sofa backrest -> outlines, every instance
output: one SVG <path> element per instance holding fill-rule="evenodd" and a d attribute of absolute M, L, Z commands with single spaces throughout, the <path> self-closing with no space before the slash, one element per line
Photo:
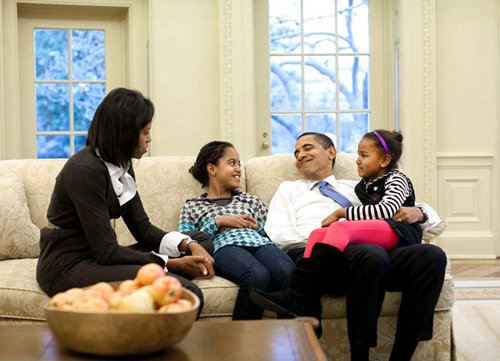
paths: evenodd
<path fill-rule="evenodd" d="M 189 168 L 194 164 L 195 156 L 157 156 L 155 157 L 146 157 L 135 163 L 134 167 L 136 175 L 137 187 L 147 214 L 154 225 L 166 231 L 177 230 L 180 211 L 185 201 L 188 199 L 198 196 L 205 191 L 189 172 Z M 136 243 L 129 231 L 121 218 L 116 221 L 115 229 L 120 244 L 127 245 Z M 240 190 L 245 190 L 245 170 L 242 166 L 241 185 Z"/>
<path fill-rule="evenodd" d="M 293 155 L 278 155 L 272 156 L 257 157 L 250 159 L 245 167 L 247 175 L 246 184 L 246 191 L 260 197 L 268 207 L 272 197 L 282 182 L 300 179 L 301 177 L 295 166 L 295 159 Z M 353 154 L 338 154 L 334 168 L 334 174 L 337 179 L 347 179 L 358 180 L 359 178 L 355 162 L 357 155 Z"/>
<path fill-rule="evenodd" d="M 195 156 L 160 156 L 158 157 L 146 157 L 134 163 L 138 190 L 146 211 L 152 223 L 168 232 L 177 228 L 180 210 L 185 201 L 204 192 L 200 185 L 191 175 L 188 171 L 195 161 Z M 65 163 L 64 159 L 24 159 L 0 161 L 0 170 L 14 170 L 20 175 L 23 181 L 31 220 L 39 229 L 47 225 L 46 213 L 55 182 L 56 177 Z M 258 196 L 268 205 L 274 193 L 282 181 L 299 179 L 300 176 L 294 165 L 294 157 L 290 154 L 252 158 L 242 167 L 241 190 L 250 192 Z M 340 179 L 358 179 L 355 161 L 356 155 L 338 154 L 334 171 L 335 176 Z M 123 221 L 119 218 L 114 225 L 120 244 L 127 245 L 135 242 Z"/>

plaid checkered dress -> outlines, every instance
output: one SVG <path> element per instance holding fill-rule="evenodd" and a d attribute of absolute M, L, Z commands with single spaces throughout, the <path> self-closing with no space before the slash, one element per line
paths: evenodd
<path fill-rule="evenodd" d="M 232 192 L 232 197 L 223 199 L 206 199 L 207 194 L 205 193 L 196 198 L 187 200 L 183 206 L 180 215 L 178 230 L 179 232 L 199 230 L 208 234 L 214 242 L 215 251 L 227 245 L 233 245 L 247 247 L 257 247 L 272 243 L 264 232 L 264 226 L 267 215 L 267 209 L 263 202 L 257 197 L 248 193 L 242 192 L 236 190 Z M 258 221 L 259 225 L 258 229 L 241 228 L 228 230 L 222 233 L 218 234 L 218 227 L 215 221 L 216 217 L 222 215 L 249 215 Z"/>

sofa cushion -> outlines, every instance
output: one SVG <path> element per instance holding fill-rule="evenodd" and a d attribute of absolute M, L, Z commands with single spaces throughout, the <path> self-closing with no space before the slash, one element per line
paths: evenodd
<path fill-rule="evenodd" d="M 205 300 L 205 306 L 200 317 L 202 318 L 210 318 L 231 317 L 238 290 L 237 285 L 223 278 L 217 276 L 209 280 L 197 279 L 193 281 L 202 290 Z M 346 312 L 346 297 L 341 297 L 325 296 L 322 301 L 323 305 L 323 313 L 322 317 L 326 319 L 334 319 L 345 318 Z M 398 314 L 401 301 L 401 292 L 386 292 L 386 294 L 381 312 L 381 316 L 386 317 L 394 317 Z M 442 292 L 436 306 L 436 311 L 447 311 L 452 308 L 454 301 L 454 286 L 450 276 L 445 281 Z"/>
<path fill-rule="evenodd" d="M 23 181 L 16 171 L 7 171 L 5 172 L 0 172 L 0 260 L 19 258 L 29 258 L 38 257 L 39 251 L 39 244 L 40 230 L 32 223 L 27 203 Z"/>
<path fill-rule="evenodd" d="M 17 259 L 15 260 L 5 260 L 0 263 L 0 303 L 0 319 L 35 320 L 45 320 L 44 311 L 44 307 L 49 301 L 49 297 L 41 290 L 36 281 L 36 269 L 37 259 Z"/>

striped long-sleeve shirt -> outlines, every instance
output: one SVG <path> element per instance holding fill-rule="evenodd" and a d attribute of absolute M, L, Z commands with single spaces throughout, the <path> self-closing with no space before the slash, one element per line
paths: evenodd
<path fill-rule="evenodd" d="M 350 207 L 346 208 L 346 220 L 353 220 L 391 219 L 401 206 L 414 206 L 415 200 L 415 196 L 412 184 L 409 178 L 404 174 L 396 169 L 368 183 L 365 178 L 359 182 L 355 189 L 356 194 L 363 204 L 363 206 Z"/>

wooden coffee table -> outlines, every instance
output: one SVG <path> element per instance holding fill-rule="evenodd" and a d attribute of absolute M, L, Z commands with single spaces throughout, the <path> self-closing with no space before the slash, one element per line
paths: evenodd
<path fill-rule="evenodd" d="M 294 320 L 266 320 L 262 321 L 218 321 L 196 322 L 186 338 L 172 349 L 152 354 L 126 358 L 127 360 L 168 361 L 222 361 L 226 360 L 251 361 L 286 361 L 290 360 L 303 361 L 311 361 L 315 360 L 326 361 L 326 357 L 318 341 L 310 324 Z M 51 360 L 119 360 L 125 358 L 115 357 L 99 357 L 68 351 L 58 345 L 47 324 L 39 325 L 0 325 L 0 360 Z"/>

